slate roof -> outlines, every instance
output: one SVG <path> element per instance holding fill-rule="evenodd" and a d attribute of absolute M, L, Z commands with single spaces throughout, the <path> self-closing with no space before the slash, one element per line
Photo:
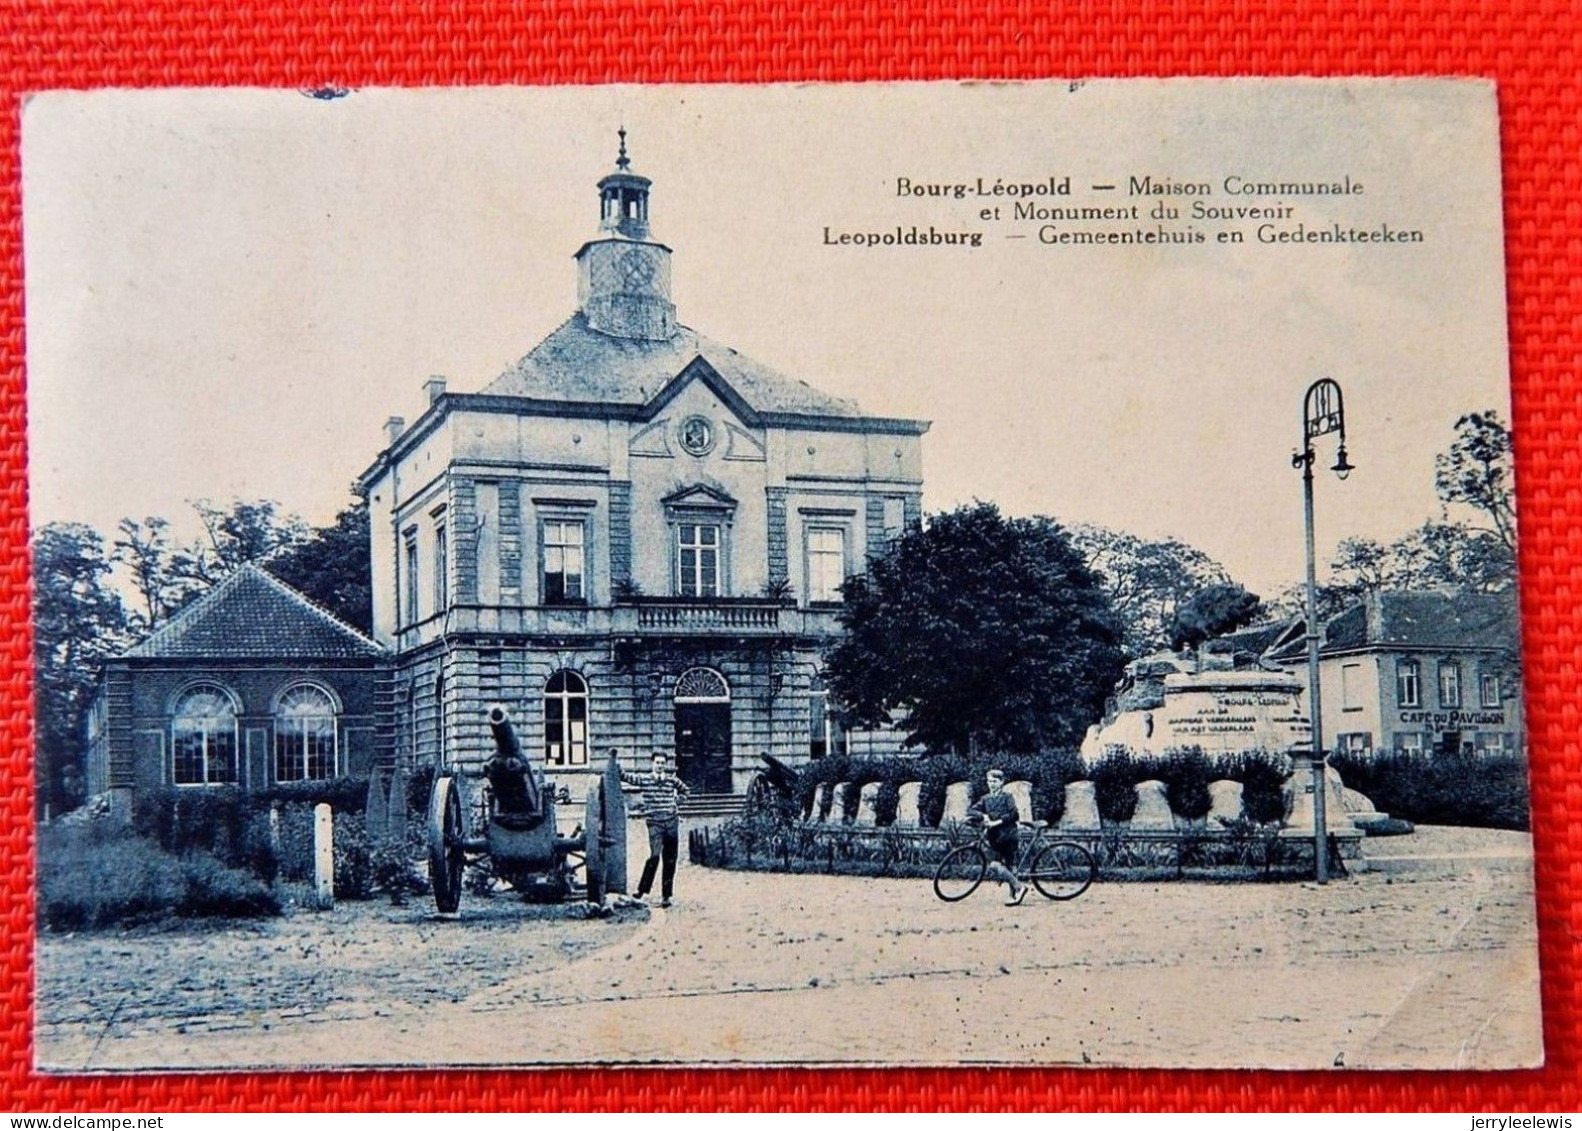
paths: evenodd
<path fill-rule="evenodd" d="M 571 402 L 592 402 L 644 406 L 697 357 L 701 357 L 757 412 L 860 418 L 865 414 L 854 402 L 830 396 L 801 381 L 786 376 L 684 326 L 668 340 L 645 340 L 612 336 L 593 329 L 580 311 L 561 325 L 507 371 L 482 390 L 483 394 Z"/>
<path fill-rule="evenodd" d="M 1517 601 L 1514 593 L 1462 593 L 1424 590 L 1416 591 L 1386 591 L 1374 593 L 1327 621 L 1320 652 L 1330 653 L 1371 648 L 1457 649 L 1462 648 L 1514 648 L 1519 640 Z M 1298 658 L 1306 647 L 1298 637 L 1275 651 L 1276 658 L 1287 660 Z"/>
<path fill-rule="evenodd" d="M 385 654 L 381 646 L 251 562 L 237 570 L 122 655 L 126 658 L 184 658 L 212 660 L 285 658 L 314 660 L 368 658 Z"/>
<path fill-rule="evenodd" d="M 1441 648 L 1470 647 L 1509 647 L 1518 639 L 1515 593 L 1494 594 L 1423 591 L 1386 591 L 1373 595 L 1327 622 L 1324 650 L 1352 649 L 1367 646 Z"/>

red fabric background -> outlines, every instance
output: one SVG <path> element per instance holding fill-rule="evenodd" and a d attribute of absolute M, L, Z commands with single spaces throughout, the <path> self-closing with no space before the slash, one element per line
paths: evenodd
<path fill-rule="evenodd" d="M 730 8 L 678 0 L 632 6 L 597 0 L 561 5 L 339 3 L 323 6 L 264 0 L 196 4 L 170 0 L 0 0 L 0 76 L 8 105 L 0 124 L 0 612 L 11 631 L 0 645 L 4 700 L 0 829 L 3 947 L 0 954 L 0 1105 L 23 1111 L 822 1108 L 895 1109 L 967 1108 L 1575 1111 L 1582 1107 L 1579 1079 L 1582 823 L 1567 819 L 1582 806 L 1577 677 L 1582 661 L 1582 453 L 1578 449 L 1578 316 L 1582 309 L 1582 164 L 1579 160 L 1579 5 L 1566 2 L 1453 3 L 1401 0 L 1355 12 L 1335 3 L 1127 4 L 804 3 L 752 0 Z M 50 1078 L 31 1073 L 31 739 L 22 270 L 18 168 L 19 96 L 34 89 L 108 86 L 225 85 L 282 86 L 992 78 L 1242 74 L 1480 75 L 1497 79 L 1502 122 L 1525 631 L 1548 1068 L 1534 1073 L 1478 1074 L 1095 1071 L 686 1071 L 426 1072 Z"/>

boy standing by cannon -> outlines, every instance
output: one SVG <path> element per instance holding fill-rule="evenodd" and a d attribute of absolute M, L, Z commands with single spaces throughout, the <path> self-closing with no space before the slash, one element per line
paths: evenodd
<path fill-rule="evenodd" d="M 644 774 L 631 773 L 623 769 L 620 774 L 622 782 L 639 788 L 643 795 L 650 850 L 636 894 L 637 899 L 645 899 L 651 890 L 656 871 L 662 863 L 661 906 L 668 907 L 672 904 L 674 878 L 677 862 L 679 839 L 679 798 L 690 794 L 690 789 L 671 771 L 669 755 L 657 749 L 652 755 L 651 772 Z"/>

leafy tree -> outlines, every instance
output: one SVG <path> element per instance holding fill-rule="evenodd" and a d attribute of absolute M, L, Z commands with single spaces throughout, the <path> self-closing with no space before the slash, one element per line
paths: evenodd
<path fill-rule="evenodd" d="M 1103 586 L 1059 524 L 1049 518 L 1007 519 L 992 504 L 976 503 L 935 517 L 926 528 L 909 531 L 869 565 L 868 574 L 847 580 L 841 617 L 847 634 L 830 652 L 825 673 L 830 687 L 852 722 L 866 726 L 899 719 L 907 732 L 907 743 L 936 750 L 1025 752 L 1076 744 L 1097 717 L 1123 666 L 1120 627 Z"/>
<path fill-rule="evenodd" d="M 138 607 L 132 611 L 132 626 L 141 634 L 156 628 L 182 607 L 245 563 L 265 561 L 298 545 L 308 537 L 308 527 L 299 517 L 281 513 L 279 504 L 270 500 L 233 500 L 226 508 L 201 499 L 191 502 L 205 533 L 187 544 L 174 542 L 169 521 L 163 518 L 124 519 L 118 524 L 112 559 L 123 567 L 137 596 Z"/>
<path fill-rule="evenodd" d="M 1263 602 L 1263 614 L 1272 620 L 1282 620 L 1295 616 L 1306 616 L 1306 594 L 1305 583 L 1294 583 L 1283 588 L 1271 599 Z M 1316 590 L 1317 610 L 1320 623 L 1326 622 L 1356 603 L 1359 598 L 1359 591 L 1347 585 L 1331 584 L 1319 584 Z"/>
<path fill-rule="evenodd" d="M 1197 593 L 1210 586 L 1231 584 L 1231 579 L 1222 565 L 1202 552 L 1175 539 L 1150 540 L 1092 525 L 1082 525 L 1071 530 L 1071 539 L 1097 573 L 1123 628 L 1125 650 L 1135 657 L 1163 648 L 1170 642 L 1174 618 L 1178 609 Z"/>
<path fill-rule="evenodd" d="M 1428 521 L 1385 547 L 1370 539 L 1345 539 L 1331 563 L 1333 581 L 1328 587 L 1348 603 L 1384 589 L 1440 589 L 1479 592 L 1496 592 L 1510 589 L 1514 583 L 1514 562 L 1505 546 L 1494 534 L 1457 523 Z"/>
<path fill-rule="evenodd" d="M 1487 524 L 1478 528 L 1495 537 L 1514 559 L 1516 528 L 1513 476 L 1513 446 L 1510 432 L 1495 411 L 1465 413 L 1455 424 L 1456 436 L 1449 448 L 1437 456 L 1435 462 L 1435 486 L 1437 494 L 1445 503 L 1466 506 L 1480 513 Z"/>
<path fill-rule="evenodd" d="M 1237 584 L 1212 585 L 1200 591 L 1178 608 L 1173 619 L 1171 634 L 1171 649 L 1178 650 L 1195 646 L 1213 637 L 1232 631 L 1249 623 L 1262 611 L 1260 599 Z"/>
<path fill-rule="evenodd" d="M 306 539 L 286 549 L 269 561 L 266 567 L 271 574 L 295 588 L 351 625 L 365 632 L 371 631 L 371 560 L 368 510 L 365 500 L 361 500 L 341 511 L 332 525 L 314 529 Z"/>
<path fill-rule="evenodd" d="M 1483 592 L 1503 591 L 1514 587 L 1515 563 L 1508 547 L 1496 534 L 1457 523 L 1427 522 L 1391 544 L 1390 551 L 1394 567 L 1389 579 L 1393 588 L 1444 588 Z"/>
<path fill-rule="evenodd" d="M 260 562 L 274 554 L 299 543 L 307 537 L 308 527 L 298 516 L 281 513 L 279 504 L 271 500 L 232 500 L 228 508 L 220 508 L 204 498 L 191 502 L 205 528 L 206 536 L 175 556 L 173 562 L 178 574 L 200 582 L 207 588 L 249 562 Z"/>
<path fill-rule="evenodd" d="M 176 576 L 171 563 L 176 551 L 171 539 L 168 520 L 152 516 L 139 520 L 124 517 L 116 528 L 117 537 L 112 544 L 112 560 L 125 568 L 140 607 L 128 610 L 134 629 L 147 631 L 159 625 L 190 599 L 194 591 L 194 582 Z"/>
<path fill-rule="evenodd" d="M 128 644 L 126 612 L 108 580 L 112 567 L 101 536 L 87 525 L 54 522 L 37 530 L 31 540 L 36 713 L 35 758 L 39 802 L 60 809 L 82 801 L 85 761 L 85 724 L 100 664 Z"/>
<path fill-rule="evenodd" d="M 1375 592 L 1388 587 L 1395 570 L 1395 563 L 1390 550 L 1374 539 L 1359 537 L 1348 537 L 1339 542 L 1331 567 L 1341 585 L 1354 589 L 1359 594 Z"/>

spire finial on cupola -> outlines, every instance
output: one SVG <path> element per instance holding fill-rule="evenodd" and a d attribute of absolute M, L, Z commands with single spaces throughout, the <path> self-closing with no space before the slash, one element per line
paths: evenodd
<path fill-rule="evenodd" d="M 651 182 L 631 169 L 631 161 L 627 148 L 627 133 L 623 123 L 618 130 L 619 145 L 616 169 L 602 178 L 598 185 L 601 199 L 600 226 L 602 230 L 638 240 L 646 240 L 649 236 L 649 194 Z"/>
<path fill-rule="evenodd" d="M 670 296 L 670 248 L 651 239 L 649 219 L 651 181 L 632 169 L 627 146 L 627 133 L 623 120 L 618 129 L 619 146 L 616 167 L 599 179 L 599 235 L 578 250 L 580 306 L 590 328 L 612 336 L 651 340 L 667 340 L 676 333 L 675 308 Z"/>

